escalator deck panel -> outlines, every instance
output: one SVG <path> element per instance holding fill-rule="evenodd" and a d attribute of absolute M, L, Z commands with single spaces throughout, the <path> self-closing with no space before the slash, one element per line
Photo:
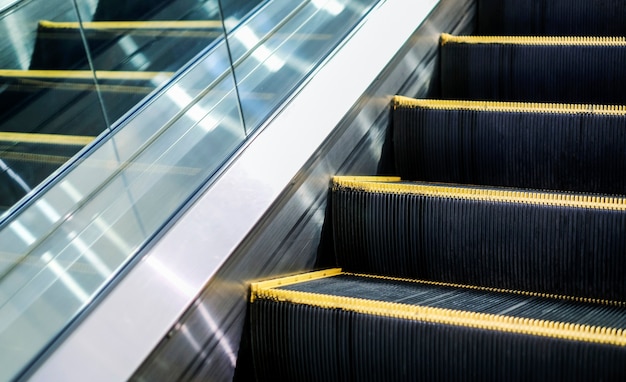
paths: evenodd
<path fill-rule="evenodd" d="M 626 93 L 622 92 L 626 84 L 626 39 L 621 37 L 541 37 L 455 36 L 443 34 L 441 38 L 441 98 L 457 99 L 604 104 L 626 104 Z"/>
<path fill-rule="evenodd" d="M 396 96 L 392 103 L 395 162 L 398 173 L 402 178 L 429 181 L 559 190 L 613 194 L 626 194 L 626 124 L 626 107 L 615 105 L 548 104 L 533 103 L 412 99 Z"/>
<path fill-rule="evenodd" d="M 623 255 L 626 251 L 626 198 L 608 196 L 474 186 L 395 181 L 336 177 L 333 181 L 332 210 L 336 262 L 347 271 L 510 289 L 618 300 L 626 300 L 626 286 L 623 282 L 623 275 L 626 271 L 626 261 Z"/>
<path fill-rule="evenodd" d="M 530 378 L 565 378 L 575 380 L 624 377 L 626 372 L 622 367 L 626 356 L 626 310 L 624 303 L 430 282 L 343 273 L 338 270 L 329 270 L 253 284 L 251 300 L 252 339 L 255 352 L 255 364 L 261 380 L 300 378 L 307 380 L 413 380 L 429 379 L 444 380 L 526 380 Z"/>

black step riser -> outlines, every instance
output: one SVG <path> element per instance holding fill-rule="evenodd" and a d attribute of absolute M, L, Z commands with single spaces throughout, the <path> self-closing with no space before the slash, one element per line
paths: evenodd
<path fill-rule="evenodd" d="M 626 115 L 616 115 L 506 112 L 465 110 L 446 110 L 415 107 L 396 107 L 393 111 L 393 126 L 395 161 L 398 175 L 405 179 L 527 188 L 561 190 L 626 195 Z"/>
<path fill-rule="evenodd" d="M 332 193 L 334 238 L 337 264 L 347 271 L 510 289 L 620 300 L 626 300 L 626 284 L 622 281 L 626 270 L 626 213 L 619 211 L 457 199 L 412 195 L 375 193 L 341 189 Z"/>
<path fill-rule="evenodd" d="M 443 98 L 485 100 L 543 102 L 608 104 L 626 104 L 626 94 L 623 90 L 626 86 L 626 46 L 567 46 L 500 44 L 473 44 L 448 42 L 441 47 L 441 86 Z"/>
<path fill-rule="evenodd" d="M 464 380 L 471 381 L 517 381 L 540 380 L 586 381 L 591 380 L 618 380 L 626 378 L 626 350 L 620 347 L 502 332 L 368 315 L 337 309 L 329 309 L 268 300 L 258 300 L 250 305 L 253 353 L 259 381 L 436 381 Z"/>
<path fill-rule="evenodd" d="M 626 35 L 626 25 L 624 21 L 626 14 L 626 3 L 621 0 L 590 1 L 586 0 L 543 0 L 531 1 L 509 0 L 478 0 L 477 35 L 540 35 L 563 36 L 597 36 Z"/>

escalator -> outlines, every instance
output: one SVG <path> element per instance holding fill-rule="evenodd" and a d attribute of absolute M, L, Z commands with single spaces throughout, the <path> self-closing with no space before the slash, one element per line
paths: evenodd
<path fill-rule="evenodd" d="M 13 117 L 36 121 L 42 131 L 8 130 L 0 138 L 12 166 L 2 166 L 12 204 L 38 181 L 51 184 L 43 195 L 27 200 L 21 214 L 5 222 L 0 231 L 1 377 L 38 380 L 390 380 L 623 379 L 624 342 L 623 229 L 623 166 L 622 45 L 621 6 L 608 3 L 465 1 L 269 1 L 262 4 L 281 16 L 269 23 L 267 13 L 255 13 L 255 23 L 233 27 L 228 50 L 214 36 L 215 2 L 189 0 L 116 4 L 101 0 L 77 21 L 73 7 L 41 10 L 31 26 L 33 51 L 41 52 L 34 67 L 30 53 L 11 64 L 1 57 Z M 167 63 L 183 37 L 193 45 L 206 42 L 223 55 L 195 57 L 181 70 Z M 245 14 L 257 3 L 222 2 L 228 30 L 228 12 Z M 27 112 L 31 104 L 59 102 L 61 113 Z M 57 179 L 56 169 L 76 152 L 78 162 Z M 554 35 L 499 39 L 485 35 Z M 168 47 L 161 57 L 157 46 Z"/>
<path fill-rule="evenodd" d="M 244 344 L 249 347 L 249 377 L 258 380 L 374 380 L 623 380 L 626 376 L 626 290 L 623 285 L 626 218 L 623 176 L 626 157 L 624 93 L 626 82 L 622 17 L 626 9 L 621 2 L 519 1 L 477 1 L 477 36 L 440 35 L 438 89 L 427 100 L 396 96 L 391 102 L 389 138 L 394 177 L 384 166 L 378 176 L 335 176 L 331 182 L 325 223 L 332 245 L 321 246 L 316 266 L 341 267 L 252 283 Z"/>

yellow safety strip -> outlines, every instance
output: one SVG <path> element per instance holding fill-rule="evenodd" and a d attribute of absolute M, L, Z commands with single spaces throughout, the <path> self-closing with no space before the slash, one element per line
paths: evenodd
<path fill-rule="evenodd" d="M 338 179 L 342 181 L 355 181 L 376 182 L 397 182 L 401 181 L 401 178 L 397 176 L 333 176 L 332 180 L 333 179 Z"/>
<path fill-rule="evenodd" d="M 36 163 L 46 165 L 55 165 L 60 166 L 72 158 L 68 156 L 39 154 L 31 153 L 8 151 L 4 152 L 0 150 L 0 157 L 4 160 L 20 161 L 23 162 Z"/>
<path fill-rule="evenodd" d="M 87 70 L 22 70 L 2 69 L 0 72 L 0 77 L 11 78 L 30 78 L 63 79 L 77 79 L 82 80 L 93 79 L 94 72 Z M 173 72 L 160 72 L 126 71 L 95 71 L 97 79 L 120 80 L 150 80 L 160 76 L 169 77 L 173 76 Z"/>
<path fill-rule="evenodd" d="M 626 115 L 626 105 L 603 105 L 581 104 L 539 103 L 513 102 L 488 101 L 451 100 L 429 99 L 415 99 L 403 96 L 395 95 L 392 100 L 392 108 L 420 108 L 446 110 L 463 110 L 480 111 L 503 112 L 535 113 L 582 114 Z"/>
<path fill-rule="evenodd" d="M 81 82 L 74 81 L 70 82 L 50 81 L 39 79 L 22 78 L 17 80 L 15 84 L 9 84 L 8 89 L 21 92 L 36 92 L 45 89 L 71 90 L 76 91 L 95 91 L 96 87 L 93 81 L 86 82 L 80 81 Z M 99 83 L 98 90 L 102 92 L 108 92 L 132 94 L 146 94 L 154 90 L 156 86 L 144 85 L 130 85 Z"/>
<path fill-rule="evenodd" d="M 299 283 L 319 279 L 343 274 L 340 268 L 334 268 L 332 269 L 310 272 L 289 276 L 278 277 L 278 278 L 252 283 L 251 286 L 252 292 L 251 301 L 254 301 L 256 290 L 272 289 L 275 288 Z"/>
<path fill-rule="evenodd" d="M 345 179 L 341 177 L 333 177 L 333 190 L 346 188 L 364 192 L 398 194 L 430 196 L 438 197 L 511 203 L 518 203 L 564 207 L 570 207 L 594 209 L 615 210 L 621 211 L 626 210 L 626 199 L 621 197 L 600 195 L 564 193 L 555 193 L 525 190 L 515 190 L 486 188 L 456 187 L 452 185 L 448 185 L 417 183 L 411 183 L 360 181 L 356 179 Z"/>
<path fill-rule="evenodd" d="M 39 163 L 45 165 L 61 165 L 69 161 L 72 157 L 68 156 L 40 154 L 25 152 L 13 151 L 13 148 L 8 148 L 0 145 L 0 157 L 1 159 L 34 163 Z M 153 164 L 149 163 L 133 163 L 131 170 L 137 172 L 142 172 L 154 174 L 175 174 L 189 176 L 196 176 L 203 170 L 199 168 Z M 96 171 L 102 169 L 111 169 L 120 168 L 120 163 L 113 161 L 90 161 L 84 163 Z"/>
<path fill-rule="evenodd" d="M 473 312 L 468 311 L 410 305 L 406 304 L 371 300 L 281 289 L 264 288 L 253 284 L 251 302 L 261 299 L 320 307 L 326 309 L 340 309 L 357 313 L 409 320 L 475 328 L 489 330 L 531 335 L 622 346 L 626 346 L 626 333 L 621 329 L 536 319 Z"/>
<path fill-rule="evenodd" d="M 0 132 L 0 142 L 30 143 L 58 145 L 75 145 L 84 146 L 90 143 L 96 137 L 86 136 L 65 135 L 57 134 L 22 133 L 14 132 Z"/>
<path fill-rule="evenodd" d="M 187 30 L 192 29 L 221 29 L 222 25 L 221 21 L 215 20 L 192 20 L 170 21 L 109 21 L 87 22 L 56 22 L 46 20 L 42 20 L 38 22 L 40 27 L 54 29 L 78 29 L 82 25 L 83 29 L 104 30 L 116 30 L 157 29 L 161 30 L 168 29 L 183 29 Z"/>
<path fill-rule="evenodd" d="M 626 37 L 589 37 L 571 36 L 563 37 L 541 36 L 459 36 L 443 33 L 441 36 L 441 46 L 450 43 L 481 44 L 505 44 L 528 45 L 567 45 L 590 46 L 626 46 Z"/>

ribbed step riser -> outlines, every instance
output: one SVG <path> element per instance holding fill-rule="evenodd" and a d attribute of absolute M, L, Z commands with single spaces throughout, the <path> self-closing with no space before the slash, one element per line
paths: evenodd
<path fill-rule="evenodd" d="M 396 105 L 392 113 L 396 172 L 404 179 L 528 188 L 577 191 L 584 192 L 626 194 L 626 114 L 610 115 L 589 112 L 563 113 L 556 109 L 537 112 L 501 110 L 451 108 L 443 109 L 417 106 L 407 101 L 407 105 Z"/>
<path fill-rule="evenodd" d="M 332 197 L 335 250 L 338 265 L 348 271 L 503 288 L 621 300 L 626 299 L 626 284 L 622 281 L 626 270 L 626 213 L 621 211 L 482 200 L 470 200 L 452 197 L 362 191 L 339 188 L 333 191 Z"/>
<path fill-rule="evenodd" d="M 543 297 L 504 291 L 488 291 L 472 288 L 387 279 L 360 275 L 339 275 L 308 280 L 307 274 L 296 276 L 306 278 L 291 285 L 292 279 L 274 280 L 274 286 L 264 287 L 261 283 L 253 285 L 250 312 L 253 354 L 258 381 L 372 381 L 461 380 L 494 381 L 559 380 L 579 381 L 626 378 L 626 353 L 622 327 L 626 324 L 619 314 L 625 308 L 596 302 L 569 301 L 566 297 Z M 612 326 L 594 326 L 602 322 L 612 322 Z M 546 317 L 561 318 L 553 321 Z"/>
<path fill-rule="evenodd" d="M 618 380 L 626 378 L 626 353 L 624 349 L 601 345 L 585 344 L 563 340 L 540 338 L 437 324 L 370 316 L 354 313 L 276 302 L 257 302 L 250 307 L 256 369 L 259 381 L 451 381 L 455 380 L 480 381 L 499 381 L 560 380 L 567 381 Z"/>
<path fill-rule="evenodd" d="M 484 35 L 513 35 L 596 36 L 626 35 L 626 25 L 623 20 L 626 13 L 626 3 L 621 0 L 590 1 L 586 0 L 553 0 L 531 1 L 509 0 L 478 0 L 478 27 L 477 34 Z"/>
<path fill-rule="evenodd" d="M 215 26 L 203 28 L 178 29 L 166 28 L 159 30 L 158 23 L 154 23 L 154 29 L 88 29 L 83 32 L 92 56 L 95 70 L 127 70 L 172 71 L 177 69 L 180 65 L 180 61 L 187 62 L 199 51 L 221 36 L 223 32 Z M 80 30 L 76 28 L 51 28 L 40 25 L 31 60 L 30 69 L 60 70 L 65 69 L 89 69 L 85 47 Z M 126 58 L 133 54 L 142 54 L 144 67 L 132 67 L 132 61 Z M 137 52 L 128 52 L 126 47 L 116 47 L 116 42 L 123 38 L 126 42 L 124 46 L 134 46 Z"/>
<path fill-rule="evenodd" d="M 100 90 L 109 121 L 115 121 L 127 111 L 129 106 L 137 103 L 154 90 L 155 85 L 146 80 L 101 80 L 97 88 L 93 81 L 57 78 L 53 79 L 14 78 L 0 80 L 6 88 L 0 94 L 0 102 L 3 106 L 0 116 L 0 131 L 98 136 L 106 127 L 102 122 L 102 106 L 96 91 Z M 37 114 L 31 111 L 38 110 Z"/>
<path fill-rule="evenodd" d="M 447 42 L 441 46 L 441 88 L 443 98 L 485 100 L 543 102 L 613 104 L 626 104 L 626 94 L 623 90 L 626 86 L 626 46 L 578 45 L 539 45 L 482 43 L 463 43 Z"/>

